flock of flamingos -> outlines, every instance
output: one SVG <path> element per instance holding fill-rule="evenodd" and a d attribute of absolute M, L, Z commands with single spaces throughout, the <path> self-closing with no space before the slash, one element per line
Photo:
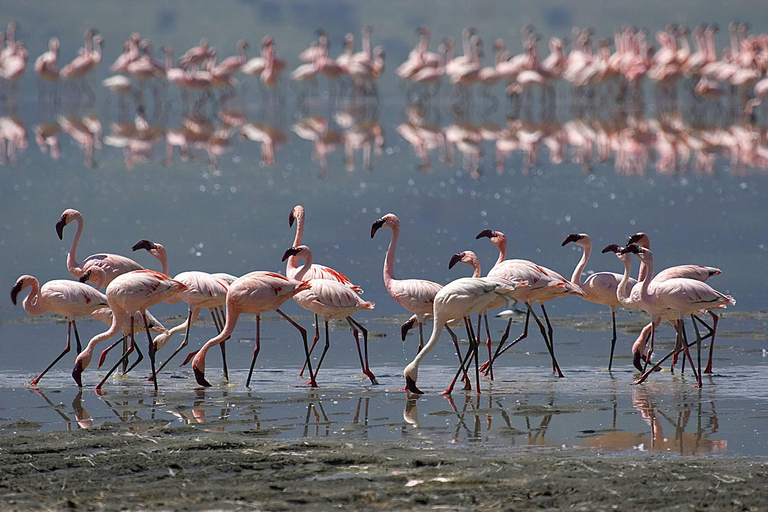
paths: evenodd
<path fill-rule="evenodd" d="M 27 313 L 37 315 L 49 312 L 66 316 L 69 325 L 65 350 L 30 383 L 34 386 L 70 350 L 74 330 L 78 353 L 72 375 L 79 386 L 99 344 L 122 334 L 119 340 L 101 353 L 98 365 L 102 365 L 110 349 L 127 339 L 122 356 L 95 387 L 99 391 L 121 364 L 126 374 L 144 357 L 134 339 L 136 329 L 146 330 L 152 380 L 156 390 L 158 373 L 188 344 L 190 329 L 203 309 L 210 309 L 218 334 L 188 356 L 198 385 L 211 386 L 205 377 L 207 351 L 219 345 L 224 362 L 224 376 L 228 379 L 225 346 L 241 314 L 256 314 L 256 341 L 246 385 L 250 383 L 260 346 L 260 320 L 263 313 L 275 311 L 300 332 L 303 342 L 305 367 L 312 387 L 316 387 L 319 369 L 329 348 L 329 320 L 346 320 L 353 332 L 363 374 L 373 384 L 378 384 L 368 362 L 367 331 L 352 315 L 375 306 L 361 297 L 362 290 L 340 271 L 314 263 L 312 251 L 302 243 L 305 219 L 304 207 L 297 205 L 290 211 L 289 226 L 296 224 L 295 238 L 284 254 L 285 275 L 270 271 L 254 271 L 240 277 L 189 270 L 170 278 L 167 252 L 161 244 L 146 240 L 137 241 L 132 250 L 146 250 L 161 262 L 162 272 L 147 269 L 133 260 L 117 254 L 96 253 L 78 262 L 77 251 L 84 227 L 83 215 L 75 209 L 65 209 L 54 228 L 62 240 L 66 226 L 74 222 L 78 225 L 67 258 L 67 269 L 78 281 L 54 280 L 41 285 L 33 275 L 21 275 L 10 292 L 14 305 L 23 289 L 32 288 L 22 304 Z M 553 331 L 543 303 L 569 294 L 611 308 L 613 323 L 609 363 L 610 371 L 616 339 L 615 311 L 618 306 L 643 310 L 652 318 L 632 346 L 634 366 L 642 373 L 634 382 L 641 383 L 672 356 L 672 370 L 680 353 L 690 361 L 698 386 L 702 386 L 701 349 L 703 339 L 710 338 L 709 359 L 704 373 L 712 373 L 712 351 L 718 319 L 714 311 L 736 303 L 704 282 L 721 272 L 718 268 L 695 265 L 680 265 L 655 273 L 649 238 L 644 232 L 630 236 L 625 246 L 609 245 L 601 252 L 614 254 L 624 264 L 624 273 L 600 272 L 581 278 L 593 249 L 588 234 L 569 234 L 561 245 L 578 244 L 584 251 L 570 279 L 528 260 L 507 259 L 507 240 L 502 232 L 486 229 L 475 238 L 488 238 L 499 250 L 499 258 L 484 278 L 476 255 L 468 250 L 450 257 L 449 268 L 460 262 L 473 266 L 472 277 L 459 278 L 445 285 L 421 279 L 396 279 L 393 265 L 401 222 L 391 212 L 371 224 L 371 239 L 382 229 L 392 230 L 383 268 L 384 285 L 394 300 L 414 315 L 400 327 L 404 341 L 410 328 L 419 328 L 419 351 L 403 371 L 406 392 L 423 393 L 417 386 L 419 364 L 438 342 L 444 327 L 451 335 L 460 364 L 456 375 L 444 393 L 450 394 L 460 377 L 466 390 L 473 389 L 469 371 L 474 360 L 475 391 L 480 392 L 480 372 L 493 379 L 493 364 L 501 354 L 527 336 L 530 317 L 536 322 L 549 352 L 554 374 L 564 376 L 555 357 Z M 188 304 L 188 318 L 182 324 L 166 330 L 146 309 L 161 302 Z M 677 332 L 674 349 L 650 366 L 656 327 L 663 319 L 670 322 Z M 315 336 L 310 347 L 306 330 L 280 309 L 290 299 L 315 315 Z M 109 329 L 91 338 L 85 349 L 81 345 L 75 319 L 90 315 L 109 325 Z M 487 311 L 505 307 L 497 316 L 508 320 L 506 330 L 493 352 Z M 522 334 L 507 344 L 516 301 L 526 306 L 526 317 Z M 175 333 L 185 332 L 183 341 L 159 368 L 155 356 Z M 325 345 L 313 371 L 312 352 L 320 337 L 320 317 L 325 327 Z M 464 324 L 469 346 L 463 356 L 453 328 Z M 479 364 L 482 325 L 486 332 L 487 362 Z M 688 342 L 684 318 L 690 315 L 697 338 Z M 637 279 L 630 278 L 632 255 L 641 261 Z M 434 329 L 425 344 L 423 326 L 431 318 Z M 127 368 L 129 355 L 135 350 L 139 358 Z M 697 346 L 697 365 L 693 360 L 688 347 Z M 470 318 L 477 313 L 476 329 Z M 701 318 L 709 313 L 711 325 Z M 542 318 L 533 308 L 539 304 Z M 708 332 L 702 337 L 698 326 Z M 153 340 L 150 331 L 159 333 Z"/>
<path fill-rule="evenodd" d="M 551 37 L 549 56 L 539 59 L 538 36 L 530 25 L 522 28 L 524 52 L 512 56 L 501 39 L 494 42 L 494 64 L 482 67 L 483 43 L 472 28 L 462 34 L 462 55 L 457 56 L 452 39 L 443 39 L 437 52 L 430 51 L 430 31 L 419 27 L 419 42 L 395 71 L 408 94 L 407 121 L 397 126 L 398 133 L 413 147 L 422 170 L 430 169 L 430 152 L 437 150 L 442 161 L 451 162 L 455 147 L 462 151 L 465 169 L 476 178 L 485 142 L 495 145 L 495 169 L 501 173 L 508 157 L 517 151 L 524 154 L 523 170 L 537 164 L 539 149 L 548 148 L 552 164 L 563 162 L 570 147 L 571 160 L 589 171 L 594 160 L 607 161 L 613 154 L 617 173 L 640 175 L 654 158 L 658 172 L 669 174 L 682 170 L 692 161 L 696 171 L 711 175 L 717 155 L 729 156 L 733 169 L 768 168 L 768 137 L 763 129 L 750 122 L 768 89 L 768 35 L 749 35 L 746 24 L 730 24 L 730 46 L 718 53 L 715 43 L 716 25 L 695 27 L 692 46 L 687 27 L 671 25 L 655 34 L 659 48 L 653 47 L 646 32 L 625 26 L 615 32 L 612 51 L 608 39 L 601 39 L 593 50 L 592 31 L 574 29 L 569 52 L 563 39 Z M 329 36 L 324 30 L 298 57 L 303 63 L 289 73 L 287 62 L 276 54 L 274 37 L 264 36 L 259 56 L 247 58 L 248 42 L 238 41 L 238 55 L 220 60 L 205 39 L 174 62 L 171 47 L 164 47 L 165 63 L 153 58 L 152 44 L 135 32 L 124 45 L 124 50 L 109 68 L 113 75 L 101 81 L 104 88 L 120 99 L 118 118 L 125 118 L 125 99 L 132 99 L 136 107 L 135 122 L 110 123 L 110 133 L 105 136 L 101 120 L 93 114 L 57 116 L 34 127 L 35 140 L 41 151 L 59 159 L 59 133 L 65 132 L 84 149 L 86 166 L 94 167 L 94 150 L 103 144 L 123 149 L 127 167 L 152 160 L 153 147 L 166 142 L 166 164 L 173 160 L 174 147 L 187 159 L 191 148 L 207 152 L 210 167 L 215 170 L 217 158 L 229 151 L 232 135 L 261 144 L 263 165 L 275 165 L 275 152 L 286 143 L 289 134 L 280 127 L 263 122 L 249 122 L 244 112 L 228 100 L 237 96 L 238 76 L 252 77 L 268 91 L 280 83 L 284 73 L 298 86 L 301 98 L 316 90 L 319 79 L 340 83 L 339 90 L 349 90 L 348 107 L 333 117 L 342 130 L 333 129 L 333 121 L 313 114 L 291 125 L 291 132 L 313 143 L 313 155 L 324 175 L 328 169 L 327 155 L 344 146 L 347 170 L 354 170 L 354 152 L 362 149 L 364 168 L 371 169 L 371 153 L 382 154 L 384 132 L 374 116 L 366 111 L 367 98 L 378 97 L 377 81 L 384 71 L 384 49 L 372 46 L 372 29 L 364 28 L 361 51 L 356 51 L 354 35 L 345 35 L 343 52 L 334 58 L 329 55 Z M 35 59 L 40 105 L 59 105 L 59 82 L 65 82 L 79 105 L 82 94 L 95 98 L 88 79 L 102 62 L 102 36 L 90 28 L 76 58 L 60 67 L 58 38 L 51 38 L 48 50 Z M 457 112 L 466 112 L 471 89 L 481 87 L 485 96 L 496 83 L 503 83 L 517 106 L 504 127 L 491 122 L 473 123 L 464 114 L 445 127 L 430 120 L 429 102 L 443 81 L 452 83 L 451 98 Z M 28 51 L 16 37 L 17 25 L 12 21 L 0 39 L 0 80 L 5 108 L 12 114 L 18 104 L 19 81 L 26 71 Z M 180 89 L 184 112 L 180 126 L 166 129 L 145 115 L 147 87 L 153 91 L 156 109 L 168 82 Z M 16 162 L 16 152 L 27 147 L 26 127 L 17 115 L 0 116 L 0 165 Z M 574 119 L 560 123 L 554 114 L 557 83 L 571 84 Z M 642 113 L 644 84 L 653 83 L 661 116 L 653 120 L 627 113 Z M 677 106 L 678 89 L 692 94 L 694 122 L 687 121 Z M 534 122 L 532 112 L 520 111 L 520 103 L 532 109 L 534 87 L 539 93 L 541 122 Z M 722 113 L 722 100 L 728 105 L 731 121 L 723 124 L 702 121 Z M 218 125 L 198 114 L 209 102 L 217 108 Z M 220 99 L 211 102 L 216 90 Z"/>

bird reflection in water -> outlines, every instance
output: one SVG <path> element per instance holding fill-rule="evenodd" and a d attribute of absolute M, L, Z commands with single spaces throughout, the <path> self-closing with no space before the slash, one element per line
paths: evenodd
<path fill-rule="evenodd" d="M 672 403 L 679 405 L 675 415 L 670 415 L 657 406 L 657 399 L 649 389 L 637 387 L 633 389 L 632 404 L 650 428 L 650 437 L 647 431 L 637 433 L 616 431 L 588 437 L 583 442 L 584 447 L 613 451 L 636 450 L 659 452 L 673 452 L 682 455 L 702 455 L 726 452 L 727 440 L 713 440 L 708 437 L 718 432 L 719 426 L 714 401 L 710 402 L 710 412 L 704 412 L 704 402 L 700 399 L 698 390 L 693 390 L 695 396 L 688 397 L 689 390 L 682 391 L 682 396 L 675 396 Z M 686 432 L 693 414 L 695 414 L 695 432 Z M 674 435 L 664 434 L 665 426 L 674 428 Z M 616 429 L 615 418 L 613 428 Z"/>

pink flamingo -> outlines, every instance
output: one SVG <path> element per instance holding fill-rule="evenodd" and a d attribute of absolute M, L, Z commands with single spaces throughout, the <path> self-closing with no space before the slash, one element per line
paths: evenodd
<path fill-rule="evenodd" d="M 78 354 L 82 349 L 76 325 L 76 318 L 90 315 L 107 304 L 106 296 L 92 287 L 75 281 L 59 280 L 48 281 L 41 286 L 36 278 L 30 275 L 24 275 L 18 278 L 11 291 L 11 300 L 16 306 L 18 294 L 24 289 L 31 287 L 31 291 L 23 302 L 23 308 L 30 315 L 40 315 L 44 313 L 51 313 L 63 315 L 67 318 L 68 328 L 67 341 L 64 351 L 51 363 L 32 381 L 31 385 L 36 385 L 49 370 L 66 354 L 70 351 L 71 332 L 74 330 Z"/>
<path fill-rule="evenodd" d="M 312 263 L 312 264 L 299 267 L 298 264 L 299 257 L 295 255 L 290 255 L 286 260 L 286 276 L 292 279 L 305 280 L 324 279 L 338 282 L 347 287 L 356 293 L 363 293 L 362 288 L 352 283 L 350 279 L 342 273 L 336 270 L 326 266 Z M 301 245 L 304 230 L 305 216 L 305 211 L 302 205 L 296 205 L 291 211 L 289 215 L 289 226 L 293 226 L 294 222 L 296 223 L 296 232 L 292 247 L 297 247 Z M 312 353 L 320 335 L 318 317 L 316 313 L 315 318 L 315 335 L 309 352 Z M 304 277 L 300 279 L 296 276 L 300 271 L 304 271 Z M 304 366 L 299 374 L 303 375 Z"/>
<path fill-rule="evenodd" d="M 51 37 L 48 45 L 49 49 L 37 58 L 35 62 L 34 68 L 39 77 L 43 80 L 53 82 L 58 81 L 59 77 L 59 71 L 57 67 L 57 63 L 60 43 L 58 39 L 54 37 Z"/>
<path fill-rule="evenodd" d="M 700 364 L 701 337 L 697 328 L 695 315 L 705 311 L 712 313 L 711 309 L 723 309 L 730 305 L 735 305 L 737 301 L 733 297 L 722 294 L 705 283 L 697 280 L 681 278 L 672 278 L 659 282 L 653 281 L 653 256 L 651 251 L 636 244 L 630 244 L 621 253 L 633 253 L 646 265 L 646 277 L 632 291 L 632 299 L 639 295 L 639 301 L 644 309 L 652 316 L 660 316 L 655 313 L 664 309 L 672 311 L 678 314 L 678 333 L 676 346 L 668 355 L 661 359 L 648 371 L 635 381 L 636 385 L 641 383 L 669 357 L 677 353 L 681 345 L 691 362 L 684 326 L 684 315 L 690 315 L 697 335 L 699 372 L 694 371 L 700 388 L 702 384 Z"/>
<path fill-rule="evenodd" d="M 67 209 L 62 214 L 56 224 L 56 231 L 59 238 L 63 241 L 63 228 L 73 221 L 77 221 L 78 227 L 70 249 L 67 256 L 67 267 L 72 276 L 84 282 L 90 282 L 95 285 L 97 289 L 102 289 L 118 276 L 124 273 L 144 269 L 137 262 L 120 255 L 105 253 L 100 253 L 89 256 L 81 263 L 77 262 L 77 251 L 84 224 L 83 217 L 79 211 L 72 209 Z"/>
<path fill-rule="evenodd" d="M 83 351 L 78 355 L 72 375 L 78 386 L 82 387 L 81 374 L 91 362 L 95 346 L 100 343 L 109 339 L 123 329 L 123 323 L 126 318 L 126 314 L 141 313 L 148 340 L 152 375 L 155 376 L 155 354 L 156 348 L 150 335 L 146 311 L 148 307 L 171 299 L 186 288 L 183 284 L 175 281 L 165 274 L 150 270 L 137 270 L 116 276 L 107 286 L 106 295 L 108 304 L 113 313 L 113 320 L 110 328 L 106 331 L 93 337 Z M 123 356 L 96 386 L 97 390 L 101 388 L 108 378 L 129 355 L 135 347 L 134 332 L 134 317 L 130 316 L 130 346 Z M 154 386 L 157 390 L 157 379 L 153 378 Z"/>
<path fill-rule="evenodd" d="M 246 51 L 249 47 L 248 43 L 243 40 L 239 40 L 237 43 L 239 53 L 238 56 L 232 56 L 225 59 L 211 69 L 212 74 L 216 76 L 230 77 L 231 76 L 240 70 L 247 61 Z"/>
<path fill-rule="evenodd" d="M 443 286 L 431 281 L 420 279 L 397 279 L 394 274 L 394 266 L 396 246 L 399 238 L 400 222 L 396 215 L 388 213 L 373 223 L 371 230 L 371 239 L 380 228 L 391 228 L 392 236 L 385 258 L 383 270 L 383 279 L 388 292 L 395 301 L 415 315 L 402 326 L 401 332 L 405 332 L 418 322 L 419 327 L 419 341 L 418 350 L 421 351 L 424 346 L 423 331 L 423 325 L 432 315 L 433 305 L 435 295 Z"/>
<path fill-rule="evenodd" d="M 288 278 L 279 274 L 271 272 L 255 271 L 238 278 L 230 285 L 226 299 L 226 322 L 221 333 L 204 344 L 202 348 L 195 354 L 192 366 L 196 380 L 201 386 L 210 387 L 211 385 L 205 378 L 205 359 L 207 351 L 214 346 L 229 338 L 233 332 L 240 314 L 256 314 L 256 345 L 246 384 L 249 388 L 253 370 L 260 348 L 260 324 L 261 314 L 268 311 L 276 311 L 300 332 L 303 339 L 306 363 L 309 371 L 312 387 L 317 387 L 312 370 L 306 333 L 304 329 L 279 309 L 281 305 L 303 290 L 309 289 L 309 283 Z"/>
<path fill-rule="evenodd" d="M 185 289 L 177 294 L 175 298 L 165 302 L 175 302 L 182 301 L 188 304 L 188 316 L 185 322 L 162 333 L 154 339 L 156 350 L 161 350 L 174 334 L 185 331 L 184 339 L 177 349 L 157 368 L 156 373 L 160 372 L 188 343 L 191 326 L 197 321 L 200 311 L 205 308 L 209 310 L 218 333 L 223 329 L 225 314 L 223 307 L 226 302 L 226 296 L 229 285 L 237 278 L 228 274 L 218 274 L 214 275 L 199 271 L 188 271 L 177 274 L 173 279 L 185 285 Z M 164 274 L 168 274 L 168 263 L 167 252 L 162 244 L 152 242 L 148 240 L 141 240 L 132 247 L 134 251 L 142 249 L 146 250 L 161 262 Z M 221 342 L 220 346 L 222 353 L 224 376 L 228 380 L 225 343 Z M 146 380 L 152 380 L 151 376 Z"/>
<path fill-rule="evenodd" d="M 202 38 L 199 45 L 191 48 L 179 59 L 179 67 L 186 70 L 191 67 L 200 67 L 214 56 L 215 52 L 208 47 L 208 41 L 206 38 Z"/>
<path fill-rule="evenodd" d="M 525 304 L 527 308 L 526 320 L 523 333 L 509 345 L 502 350 L 510 329 L 512 316 L 516 313 L 511 310 L 501 312 L 497 316 L 508 319 L 507 328 L 493 357 L 484 367 L 484 371 L 491 372 L 493 361 L 504 352 L 527 336 L 529 318 L 532 314 L 539 327 L 552 360 L 553 370 L 559 377 L 563 376 L 555 358 L 552 335 L 553 331 L 544 306 L 544 302 L 557 298 L 575 294 L 582 295 L 580 287 L 568 281 L 558 273 L 527 260 L 514 259 L 506 260 L 506 253 L 507 243 L 505 235 L 501 232 L 487 229 L 477 235 L 476 239 L 487 237 L 499 250 L 499 257 L 495 265 L 486 276 L 505 279 L 517 285 L 512 297 Z M 540 303 L 547 326 L 546 330 L 532 308 L 535 303 Z M 529 286 L 520 286 L 525 282 Z"/>
<path fill-rule="evenodd" d="M 323 360 L 330 346 L 328 321 L 332 319 L 346 319 L 353 331 L 360 359 L 363 374 L 369 378 L 374 385 L 379 384 L 369 367 L 367 342 L 368 342 L 367 330 L 350 316 L 356 312 L 362 310 L 371 310 L 375 307 L 373 302 L 365 301 L 354 291 L 348 286 L 337 281 L 313 278 L 308 281 L 309 288 L 295 295 L 292 299 L 303 308 L 313 312 L 316 316 L 322 316 L 325 326 L 325 333 L 326 343 L 322 354 L 317 364 L 313 378 L 315 381 Z M 303 280 L 312 267 L 313 257 L 311 250 L 305 245 L 291 247 L 284 253 L 283 262 L 291 257 L 306 259 L 305 263 L 295 275 L 294 279 Z M 364 342 L 365 358 L 361 352 L 358 335 L 358 330 L 362 333 Z"/>
<path fill-rule="evenodd" d="M 443 328 L 450 322 L 457 318 L 464 318 L 469 334 L 469 347 L 467 353 L 450 385 L 442 394 L 450 394 L 458 377 L 469 361 L 470 356 L 477 353 L 477 342 L 475 336 L 471 334 L 469 315 L 485 310 L 499 297 L 510 297 L 515 288 L 513 284 L 505 280 L 490 278 L 478 278 L 472 277 L 455 280 L 441 288 L 435 295 L 433 300 L 434 321 L 432 334 L 424 347 L 406 367 L 403 373 L 406 383 L 404 390 L 413 393 L 424 394 L 416 385 L 419 366 L 424 357 L 432 350 L 438 341 Z M 479 374 L 476 359 L 476 391 L 480 393 Z"/>
<path fill-rule="evenodd" d="M 615 313 L 617 307 L 622 305 L 617 296 L 618 285 L 622 280 L 623 275 L 611 272 L 599 272 L 589 275 L 583 283 L 581 277 L 592 251 L 592 241 L 588 234 L 571 234 L 563 241 L 562 246 L 573 243 L 583 248 L 583 254 L 573 273 L 571 282 L 581 287 L 584 294 L 582 298 L 590 302 L 610 307 L 612 318 L 612 332 L 611 347 L 608 370 L 611 371 L 613 356 L 617 337 Z M 629 279 L 629 287 L 633 286 L 638 282 L 633 279 Z"/>
<path fill-rule="evenodd" d="M 61 69 L 60 76 L 66 80 L 81 78 L 90 73 L 99 63 L 101 59 L 101 44 L 103 40 L 100 35 L 95 35 L 94 29 L 88 29 L 85 33 L 85 48 L 81 50 L 76 58 Z"/>

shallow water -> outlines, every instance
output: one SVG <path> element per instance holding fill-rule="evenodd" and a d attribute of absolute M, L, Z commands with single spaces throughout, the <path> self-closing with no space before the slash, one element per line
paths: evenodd
<path fill-rule="evenodd" d="M 60 158 L 56 161 L 35 146 L 33 128 L 62 115 L 79 119 L 90 113 L 100 118 L 106 136 L 119 115 L 117 100 L 107 101 L 97 82 L 108 75 L 104 64 L 91 84 L 98 96 L 92 108 L 64 87 L 61 106 L 37 102 L 37 85 L 30 69 L 22 81 L 18 106 L 3 105 L 3 116 L 17 115 L 27 130 L 28 147 L 0 169 L 1 251 L 0 282 L 8 290 L 19 275 L 31 273 L 42 281 L 68 277 L 64 263 L 74 228 L 58 240 L 52 228 L 64 208 L 78 208 L 86 219 L 79 257 L 103 250 L 127 255 L 137 239 L 151 239 L 167 246 L 172 274 L 191 269 L 233 273 L 284 269 L 279 260 L 294 238 L 286 220 L 293 205 L 302 204 L 308 213 L 305 239 L 318 261 L 343 271 L 377 304 L 374 312 L 355 315 L 371 332 L 371 364 L 382 385 L 372 387 L 361 381 L 351 337 L 345 328 L 332 330 L 333 345 L 314 392 L 297 379 L 299 338 L 281 321 L 264 322 L 264 347 L 251 391 L 243 386 L 254 337 L 253 322 L 242 319 L 230 348 L 231 386 L 221 383 L 216 353 L 208 357 L 214 389 L 197 391 L 187 369 L 165 374 L 157 395 L 135 375 L 110 381 L 102 398 L 91 389 L 104 372 L 89 367 L 81 398 L 69 375 L 74 354 L 65 357 L 36 391 L 26 385 L 64 345 L 65 325 L 44 319 L 31 320 L 5 296 L 0 303 L 0 431 L 76 428 L 112 422 L 139 429 L 159 423 L 192 424 L 205 429 L 256 429 L 275 437 L 349 436 L 366 439 L 420 436 L 428 443 L 477 442 L 524 447 L 592 446 L 608 450 L 660 450 L 674 453 L 768 455 L 761 431 L 768 394 L 764 382 L 766 319 L 759 313 L 768 303 L 768 288 L 760 272 L 768 257 L 765 228 L 768 182 L 764 168 L 739 164 L 722 148 L 710 154 L 712 168 L 698 169 L 693 162 L 662 173 L 653 158 L 629 176 L 612 155 L 604 162 L 580 163 L 572 146 L 562 164 L 551 163 L 548 150 L 538 149 L 538 162 L 528 164 L 521 150 L 507 156 L 499 174 L 493 142 L 483 141 L 479 161 L 466 164 L 459 149 L 451 163 L 432 150 L 429 171 L 396 128 L 408 120 L 406 94 L 392 74 L 415 42 L 413 29 L 424 22 L 432 27 L 435 40 L 448 35 L 458 38 L 463 25 L 474 25 L 488 42 L 503 36 L 516 52 L 522 23 L 534 22 L 545 36 L 568 36 L 571 24 L 594 27 L 601 38 L 623 23 L 645 24 L 654 31 L 672 20 L 688 23 L 750 19 L 753 32 L 768 32 L 768 23 L 747 2 L 688 10 L 682 20 L 677 7 L 664 2 L 650 9 L 624 5 L 606 13 L 586 6 L 577 12 L 546 2 L 525 9 L 491 1 L 476 10 L 449 14 L 432 6 L 385 8 L 370 2 L 354 6 L 338 2 L 309 18 L 282 5 L 226 3 L 214 15 L 193 17 L 174 3 L 143 10 L 74 1 L 67 13 L 49 13 L 44 2 L 9 2 L 3 13 L 21 23 L 19 34 L 30 50 L 29 68 L 52 34 L 62 39 L 62 62 L 74 57 L 86 24 L 98 27 L 106 40 L 104 63 L 112 63 L 129 31 L 138 30 L 157 45 L 172 44 L 178 53 L 206 35 L 224 56 L 234 53 L 237 38 L 249 39 L 253 56 L 263 33 L 274 33 L 279 54 L 295 67 L 295 55 L 313 39 L 316 23 L 323 23 L 337 45 L 343 33 L 374 23 L 374 41 L 388 51 L 378 100 L 357 105 L 337 104 L 321 81 L 319 98 L 301 103 L 294 88 L 284 87 L 284 104 L 264 95 L 254 82 L 224 103 L 248 119 L 281 128 L 288 139 L 268 166 L 257 144 L 232 138 L 212 169 L 202 148 L 186 163 L 175 153 L 173 163 L 165 164 L 165 143 L 155 145 L 147 162 L 135 161 L 129 170 L 122 150 L 105 142 L 89 162 L 81 146 L 62 132 Z M 370 225 L 387 211 L 397 213 L 403 224 L 396 266 L 398 277 L 421 277 L 444 283 L 470 273 L 468 268 L 446 269 L 451 254 L 468 248 L 477 252 L 486 271 L 496 259 L 496 248 L 474 236 L 486 227 L 507 232 L 511 257 L 528 258 L 570 277 L 581 251 L 559 245 L 570 232 L 589 232 L 597 249 L 643 230 L 651 235 L 658 268 L 681 263 L 711 264 L 724 270 L 710 284 L 738 299 L 719 326 L 714 375 L 697 391 L 690 376 L 663 372 L 635 388 L 628 348 L 646 317 L 624 313 L 613 374 L 605 372 L 610 320 L 606 310 L 574 298 L 549 303 L 564 380 L 551 379 L 537 332 L 504 359 L 492 384 L 483 379 L 481 396 L 454 392 L 453 403 L 436 394 L 450 382 L 455 358 L 446 339 L 423 364 L 418 385 L 430 393 L 413 401 L 400 392 L 402 369 L 414 355 L 414 334 L 404 346 L 397 331 L 405 316 L 383 288 L 381 266 L 390 234 L 383 230 L 370 240 Z M 313 144 L 292 133 L 291 126 L 309 115 L 324 117 L 339 134 L 349 127 L 349 119 L 375 121 L 385 134 L 381 154 L 373 153 L 370 170 L 363 167 L 359 150 L 348 168 L 343 146 L 328 154 L 327 167 L 312 157 Z M 469 107 L 454 108 L 447 86 L 424 110 L 425 119 L 444 129 L 456 122 L 505 124 L 513 109 L 500 86 L 492 90 L 497 106 L 476 93 Z M 151 100 L 146 104 L 149 121 L 170 129 L 180 123 L 181 97 L 170 89 L 167 108 L 155 116 Z M 168 327 L 182 322 L 183 306 L 162 305 L 152 310 Z M 573 119 L 568 91 L 558 89 L 557 121 L 563 125 Z M 620 271 L 619 261 L 596 252 L 586 269 Z M 214 335 L 211 322 L 192 331 L 190 350 Z M 102 330 L 101 323 L 80 322 L 83 343 Z M 312 320 L 293 304 L 284 310 L 309 328 Z M 742 120 L 718 119 L 703 128 L 740 127 Z M 642 119 L 660 118 L 651 92 Z M 130 255 L 149 268 L 160 266 L 144 252 Z M 210 102 L 201 109 L 211 124 L 220 124 Z M 689 129 L 698 128 L 686 103 L 681 108 Z M 600 113 L 587 116 L 598 126 L 608 125 Z M 543 126 L 536 113 L 532 129 Z M 197 13 L 211 7 L 199 2 Z"/>

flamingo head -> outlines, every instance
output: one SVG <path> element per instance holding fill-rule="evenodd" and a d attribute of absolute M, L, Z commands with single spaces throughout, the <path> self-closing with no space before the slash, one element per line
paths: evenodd
<path fill-rule="evenodd" d="M 582 240 L 586 238 L 590 238 L 585 234 L 571 234 L 562 242 L 561 246 L 564 246 L 570 243 L 577 243 Z"/>
<path fill-rule="evenodd" d="M 420 394 L 425 394 L 416 386 L 416 382 L 418 375 L 418 367 L 413 362 L 406 367 L 404 371 L 404 375 L 406 382 L 405 390 L 411 393 Z"/>
<path fill-rule="evenodd" d="M 305 245 L 299 245 L 301 246 L 292 247 L 286 250 L 282 258 L 282 261 L 286 261 L 289 257 L 294 256 L 302 256 L 308 252 L 309 248 Z"/>
<path fill-rule="evenodd" d="M 650 249 L 650 242 L 649 238 L 647 234 L 643 232 L 639 232 L 627 238 L 627 246 L 633 244 L 637 244 L 646 249 Z"/>
<path fill-rule="evenodd" d="M 632 347 L 633 361 L 633 365 L 638 371 L 643 372 L 643 365 L 641 364 L 645 359 L 644 355 L 646 344 L 646 336 L 642 333 L 641 336 L 634 342 Z"/>
<path fill-rule="evenodd" d="M 401 335 L 402 341 L 405 341 L 408 331 L 413 327 L 417 320 L 416 316 L 412 318 L 408 320 L 401 325 Z"/>
<path fill-rule="evenodd" d="M 301 205 L 296 205 L 291 211 L 289 215 L 289 225 L 291 228 L 296 220 L 302 220 L 305 214 L 304 209 Z"/>
<path fill-rule="evenodd" d="M 25 276 L 20 277 L 16 282 L 13 287 L 11 291 L 11 299 L 14 305 L 17 305 L 17 297 L 20 291 L 25 288 L 31 286 L 31 279 L 30 281 L 31 276 Z"/>
<path fill-rule="evenodd" d="M 479 233 L 475 238 L 478 239 L 485 237 L 489 238 L 491 242 L 495 245 L 502 251 L 506 252 L 506 245 L 507 241 L 505 236 L 503 232 L 486 229 Z"/>
<path fill-rule="evenodd" d="M 457 263 L 462 261 L 465 255 L 465 252 L 464 252 L 453 254 L 449 262 L 449 266 L 448 267 L 450 270 Z"/>
<path fill-rule="evenodd" d="M 72 221 L 78 218 L 82 218 L 81 214 L 77 210 L 71 209 L 67 209 L 62 213 L 55 226 L 56 232 L 61 241 L 63 238 L 63 231 L 64 227 Z"/>
<path fill-rule="evenodd" d="M 151 251 L 156 249 L 156 244 L 148 240 L 144 239 L 145 240 L 141 240 L 135 244 L 132 248 L 133 251 L 138 251 L 136 250 L 144 249 L 148 251 Z"/>
<path fill-rule="evenodd" d="M 82 274 L 78 280 L 82 283 L 87 283 L 90 281 L 92 273 L 90 269 Z"/>
<path fill-rule="evenodd" d="M 395 214 L 388 213 L 373 223 L 371 229 L 371 238 L 374 238 L 375 233 L 382 228 L 392 228 L 399 227 L 399 220 Z"/>
<path fill-rule="evenodd" d="M 92 352 L 86 348 L 77 358 L 72 372 L 72 376 L 75 381 L 79 387 L 82 387 L 81 375 L 85 368 L 87 368 L 91 361 L 92 357 Z"/>
<path fill-rule="evenodd" d="M 204 378 L 205 372 L 205 362 L 203 357 L 199 359 L 196 355 L 192 365 L 192 366 L 196 381 L 200 385 L 204 387 L 211 387 L 211 384 Z"/>
<path fill-rule="evenodd" d="M 620 245 L 616 244 L 611 244 L 607 246 L 602 250 L 602 253 L 605 253 L 612 252 L 618 255 L 621 251 L 623 249 Z"/>
<path fill-rule="evenodd" d="M 644 248 L 640 245 L 635 243 L 631 243 L 621 250 L 619 254 L 625 254 L 630 253 L 634 254 L 639 255 L 645 254 L 650 252 L 649 250 Z"/>

